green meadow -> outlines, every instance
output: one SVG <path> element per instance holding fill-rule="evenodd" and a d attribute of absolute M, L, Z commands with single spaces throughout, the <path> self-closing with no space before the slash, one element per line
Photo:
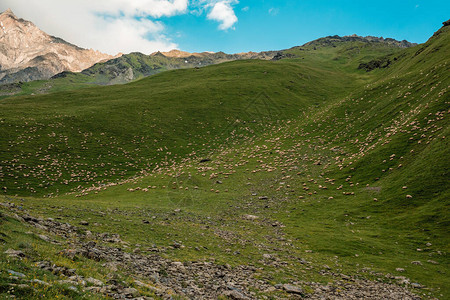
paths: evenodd
<path fill-rule="evenodd" d="M 96 243 L 110 247 L 121 247 L 124 252 L 150 254 L 156 252 L 164 259 L 183 262 L 210 262 L 235 268 L 246 264 L 256 268 L 255 278 L 274 285 L 300 281 L 306 295 L 314 293 L 307 282 L 336 283 L 336 289 L 343 289 L 336 280 L 341 274 L 376 282 L 398 284 L 425 298 L 449 299 L 449 173 L 450 155 L 449 98 L 450 29 L 449 25 L 440 29 L 427 43 L 404 50 L 377 43 L 345 42 L 317 43 L 285 51 L 294 57 L 273 61 L 251 60 L 229 62 L 201 68 L 166 71 L 128 84 L 108 86 L 61 85 L 61 90 L 46 94 L 11 97 L 0 99 L 0 203 L 0 295 L 5 298 L 12 294 L 24 299 L 102 299 L 103 295 L 62 282 L 67 276 L 44 270 L 36 266 L 36 262 L 45 260 L 106 282 L 111 274 L 139 290 L 141 296 L 160 297 L 151 287 L 159 285 L 132 269 L 111 270 L 103 262 L 83 257 L 69 258 L 61 253 L 78 242 L 75 236 L 68 238 L 25 222 L 16 217 L 24 214 L 74 225 L 85 237 L 88 230 Z M 289 297 L 286 291 L 254 289 L 251 297 L 270 299 Z M 390 66 L 369 71 L 357 67 L 374 60 L 389 60 Z M 118 234 L 121 242 L 98 240 L 101 233 Z M 26 256 L 20 260 L 3 253 L 9 249 L 21 250 Z M 31 277 L 51 284 L 28 284 Z M 14 280 L 11 269 L 26 276 Z M 150 287 L 136 286 L 136 280 L 147 283 Z M 158 270 L 160 277 L 166 277 L 168 270 Z M 43 234 L 56 242 L 52 243 L 40 238 Z"/>

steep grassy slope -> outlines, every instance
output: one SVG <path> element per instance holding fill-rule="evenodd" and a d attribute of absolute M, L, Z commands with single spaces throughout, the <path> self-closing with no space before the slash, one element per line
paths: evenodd
<path fill-rule="evenodd" d="M 352 285 L 361 290 L 370 285 L 372 296 L 408 299 L 409 295 L 400 295 L 390 286 L 383 291 L 374 283 L 390 282 L 411 289 L 425 297 L 432 296 L 444 299 L 449 298 L 449 173 L 449 79 L 448 75 L 450 31 L 447 25 L 425 44 L 399 52 L 362 46 L 360 51 L 353 51 L 357 43 L 299 51 L 305 56 L 275 62 L 253 61 L 234 62 L 200 69 L 167 72 L 127 85 L 88 89 L 67 93 L 8 99 L 0 101 L 2 185 L 6 186 L 5 201 L 16 205 L 4 205 L 3 230 L 4 248 L 22 249 L 29 261 L 49 260 L 59 266 L 74 268 L 85 277 L 92 276 L 106 282 L 114 272 L 119 280 L 139 289 L 142 295 L 154 295 L 155 287 L 168 286 L 178 293 L 188 293 L 194 283 L 199 290 L 218 290 L 216 297 L 230 284 L 249 297 L 290 297 L 277 283 L 292 283 L 303 288 L 304 294 L 328 295 L 334 293 L 344 298 L 365 296 L 350 293 Z M 129 256 L 138 253 L 150 258 L 155 251 L 164 259 L 186 262 L 211 262 L 211 266 L 225 266 L 222 271 L 200 272 L 190 268 L 190 280 L 183 280 L 171 266 L 154 261 L 150 275 L 133 265 L 114 271 L 109 255 L 99 259 L 103 266 L 87 255 L 78 254 L 71 258 L 60 251 L 65 248 L 88 249 L 88 240 L 99 248 L 107 246 L 123 249 Z M 3 255 L 1 269 L 12 269 L 53 283 L 50 294 L 71 292 L 58 275 L 53 277 L 27 261 L 18 261 Z M 24 212 L 80 226 L 70 234 L 70 246 L 65 244 L 61 232 L 43 229 L 54 221 L 22 221 L 13 215 Z M 255 270 L 246 284 L 228 282 L 229 270 L 239 270 L 239 265 L 249 265 Z M 391 61 L 389 67 L 367 72 L 357 67 L 362 63 L 386 58 Z M 0 292 L 5 294 L 13 279 L 4 271 L 0 276 Z M 45 287 L 33 289 L 17 288 L 19 292 L 32 298 Z M 55 193 L 58 189 L 61 196 L 52 198 L 14 197 Z M 43 242 L 41 233 L 62 244 L 54 245 Z M 321 291 L 311 281 L 329 285 Z M 78 193 L 61 195 L 79 185 Z M 151 288 L 143 288 L 136 280 L 148 283 Z M 136 173 L 142 175 L 132 181 L 128 178 Z M 204 278 L 210 278 L 212 285 L 205 285 Z M 111 233 L 120 234 L 120 239 L 111 238 Z M 85 295 L 80 287 L 76 295 Z M 19 244 L 25 237 L 29 244 Z"/>
<path fill-rule="evenodd" d="M 390 68 L 378 71 L 380 78 L 315 115 L 294 135 L 290 134 L 287 140 L 295 139 L 303 147 L 314 148 L 316 152 L 310 160 L 323 166 L 323 172 L 315 175 L 310 170 L 302 172 L 329 189 L 331 181 L 323 178 L 331 178 L 344 194 L 330 193 L 333 199 L 321 198 L 326 204 L 315 203 L 313 207 L 299 214 L 299 218 L 289 218 L 292 226 L 311 228 L 307 234 L 316 231 L 316 235 L 306 239 L 321 251 L 346 256 L 364 253 L 366 264 L 390 266 L 390 273 L 400 265 L 424 281 L 434 281 L 437 286 L 449 281 L 444 269 L 431 270 L 436 257 L 448 266 L 449 190 L 449 170 L 450 158 L 448 138 L 449 128 L 448 115 L 449 101 L 448 90 L 450 83 L 448 75 L 449 53 L 449 27 L 444 27 L 426 44 L 401 53 Z M 411 267 L 412 257 L 425 263 L 417 270 Z M 305 234 L 294 230 L 295 236 L 305 238 Z M 350 229 L 342 231 L 344 225 Z"/>
<path fill-rule="evenodd" d="M 448 77 L 449 29 L 444 27 L 424 45 L 404 51 L 394 63 L 393 67 L 383 72 L 380 79 L 365 87 L 364 91 L 349 97 L 323 115 L 316 123 L 322 123 L 323 129 L 318 135 L 325 132 L 330 146 L 341 147 L 345 152 L 336 163 L 345 170 L 344 174 L 363 184 L 386 186 L 379 194 L 387 200 L 382 205 L 389 208 L 406 212 L 405 219 L 414 211 L 421 211 L 424 217 L 417 226 L 426 226 L 433 218 L 433 226 L 437 226 L 444 230 L 449 227 L 447 211 L 440 208 L 448 206 L 449 172 L 450 158 L 447 135 L 449 129 L 447 116 L 449 104 L 448 90 L 450 82 Z"/>

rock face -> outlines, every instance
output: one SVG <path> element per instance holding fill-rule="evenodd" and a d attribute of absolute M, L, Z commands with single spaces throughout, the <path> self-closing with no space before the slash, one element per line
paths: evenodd
<path fill-rule="evenodd" d="M 111 59 L 112 56 L 92 50 L 86 50 L 71 44 L 59 38 L 51 36 L 42 31 L 31 22 L 16 17 L 12 11 L 9 9 L 0 15 L 0 83 L 11 83 L 21 81 L 28 81 L 40 79 L 47 79 L 56 74 L 65 71 L 79 72 L 87 68 L 100 61 Z"/>

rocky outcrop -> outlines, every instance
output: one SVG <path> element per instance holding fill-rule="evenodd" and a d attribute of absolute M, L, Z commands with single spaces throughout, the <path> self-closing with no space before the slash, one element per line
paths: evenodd
<path fill-rule="evenodd" d="M 16 17 L 12 11 L 9 9 L 0 15 L 0 83 L 10 83 L 22 81 L 22 82 L 40 79 L 47 79 L 58 73 L 65 71 L 79 72 L 89 67 L 98 62 L 107 60 L 113 57 L 97 51 L 84 49 L 71 44 L 59 38 L 48 35 L 37 27 L 31 22 Z"/>
<path fill-rule="evenodd" d="M 389 58 L 385 57 L 381 58 L 372 60 L 366 63 L 361 63 L 358 68 L 358 69 L 362 69 L 367 71 L 368 72 L 369 72 L 376 69 L 380 69 L 387 68 L 391 65 L 391 61 Z"/>
<path fill-rule="evenodd" d="M 411 43 L 405 40 L 400 41 L 390 38 L 376 37 L 372 36 L 368 36 L 364 37 L 355 34 L 348 36 L 343 36 L 343 37 L 336 35 L 322 38 L 306 43 L 301 47 L 310 46 L 332 46 L 336 43 L 343 42 L 355 42 L 374 43 L 378 43 L 394 47 L 403 48 L 407 48 L 412 47 L 418 45 L 415 43 Z"/>

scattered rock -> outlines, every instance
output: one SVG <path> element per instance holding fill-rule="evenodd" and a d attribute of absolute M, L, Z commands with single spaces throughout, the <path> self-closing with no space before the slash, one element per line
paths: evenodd
<path fill-rule="evenodd" d="M 25 284 L 7 284 L 11 287 L 14 287 L 18 289 L 30 289 L 31 287 L 29 285 Z"/>
<path fill-rule="evenodd" d="M 113 247 L 105 246 L 100 242 L 121 241 L 118 234 L 92 234 L 98 242 L 78 242 L 86 240 L 86 233 L 67 223 L 61 223 L 51 220 L 40 220 L 29 217 L 27 222 L 34 226 L 37 224 L 47 228 L 47 231 L 59 236 L 76 240 L 75 244 L 71 245 L 72 249 L 67 249 L 61 252 L 69 257 L 81 256 L 98 261 L 104 260 L 103 267 L 108 268 L 114 273 L 121 269 L 126 269 L 138 276 L 143 276 L 152 282 L 157 287 L 134 280 L 135 287 L 144 287 L 152 291 L 158 296 L 166 300 L 167 295 L 178 295 L 182 298 L 197 299 L 216 299 L 221 295 L 233 299 L 256 299 L 255 291 L 274 291 L 274 287 L 267 281 L 258 277 L 254 277 L 257 268 L 250 266 L 238 266 L 234 267 L 219 265 L 212 262 L 175 262 L 159 254 L 160 248 L 153 247 L 159 251 L 149 254 L 143 254 L 139 252 L 131 253 L 125 251 L 117 245 Z M 301 297 L 305 295 L 300 285 L 313 290 L 307 296 L 312 299 L 360 299 L 369 298 L 375 295 L 379 299 L 421 299 L 403 287 L 374 281 L 364 280 L 349 276 L 345 277 L 341 276 L 342 280 L 338 280 L 339 290 L 334 283 L 327 285 L 311 282 L 294 282 L 290 284 L 277 285 L 276 288 L 289 293 L 289 297 Z M 77 275 L 75 270 L 53 264 L 47 261 L 37 262 L 36 266 L 59 276 L 67 276 L 68 280 L 60 282 L 70 286 L 75 291 L 79 290 L 74 286 L 84 286 L 87 282 L 95 285 L 84 289 L 94 292 L 101 293 L 106 297 L 118 299 L 133 298 L 139 298 L 139 291 L 116 279 L 112 279 L 105 284 L 99 280 L 92 278 L 85 279 L 81 276 Z M 395 276 L 400 284 L 410 284 L 408 279 L 402 276 Z M 276 256 L 264 253 L 263 258 L 272 259 L 271 262 L 278 262 Z M 178 242 L 174 242 L 172 248 L 185 247 Z M 246 215 L 253 219 L 258 219 L 258 216 Z M 284 226 L 277 222 L 276 227 Z M 9 249 L 13 255 L 15 250 Z M 312 252 L 310 249 L 304 252 Z M 236 256 L 240 253 L 235 251 Z M 119 244 L 124 247 L 123 243 Z"/>
<path fill-rule="evenodd" d="M 22 273 L 11 270 L 8 270 L 8 273 L 12 276 L 20 277 L 21 278 L 26 277 L 26 275 Z"/>
<path fill-rule="evenodd" d="M 411 287 L 413 288 L 420 289 L 424 288 L 422 287 L 424 286 L 418 283 L 411 283 Z"/>
<path fill-rule="evenodd" d="M 39 237 L 39 238 L 44 241 L 49 242 L 51 241 L 49 237 L 48 237 L 45 235 L 41 234 L 37 236 Z"/>
<path fill-rule="evenodd" d="M 137 286 L 145 288 L 150 290 L 156 293 L 157 294 L 163 294 L 164 292 L 163 290 L 150 285 L 142 282 L 138 280 L 135 280 L 134 282 Z"/>
<path fill-rule="evenodd" d="M 183 245 L 177 242 L 173 242 L 172 247 L 176 249 L 184 248 L 183 247 Z"/>
<path fill-rule="evenodd" d="M 270 293 L 275 291 L 277 289 L 275 287 L 271 286 L 265 290 L 263 291 L 266 293 Z"/>
<path fill-rule="evenodd" d="M 71 259 L 74 259 L 77 253 L 78 252 L 74 249 L 66 249 L 61 252 L 61 255 L 65 256 Z"/>
<path fill-rule="evenodd" d="M 19 250 L 9 249 L 4 252 L 8 257 L 21 258 L 25 257 L 26 255 L 21 251 Z"/>
<path fill-rule="evenodd" d="M 242 217 L 247 220 L 253 220 L 251 221 L 259 219 L 259 217 L 254 215 L 247 214 Z"/>
<path fill-rule="evenodd" d="M 74 291 L 74 292 L 78 292 L 78 289 L 74 286 L 69 286 L 68 289 Z"/>
<path fill-rule="evenodd" d="M 46 286 L 50 286 L 51 284 L 48 283 L 38 279 L 33 279 L 31 280 L 30 281 L 30 282 L 35 283 Z"/>
<path fill-rule="evenodd" d="M 91 277 L 84 279 L 87 280 L 85 281 L 92 284 L 96 286 L 102 286 L 105 284 L 102 281 Z"/>
<path fill-rule="evenodd" d="M 282 286 L 283 290 L 284 290 L 288 293 L 300 295 L 303 295 L 304 293 L 302 289 L 300 287 L 289 284 L 285 284 Z"/>
<path fill-rule="evenodd" d="M 238 300 L 245 300 L 250 299 L 241 293 L 236 290 L 230 290 L 232 291 L 227 291 L 223 293 L 223 296 L 225 296 L 231 299 Z"/>
<path fill-rule="evenodd" d="M 140 295 L 138 290 L 134 288 L 126 288 L 123 290 L 123 294 L 128 295 L 126 296 L 130 296 L 134 298 L 138 297 Z"/>

